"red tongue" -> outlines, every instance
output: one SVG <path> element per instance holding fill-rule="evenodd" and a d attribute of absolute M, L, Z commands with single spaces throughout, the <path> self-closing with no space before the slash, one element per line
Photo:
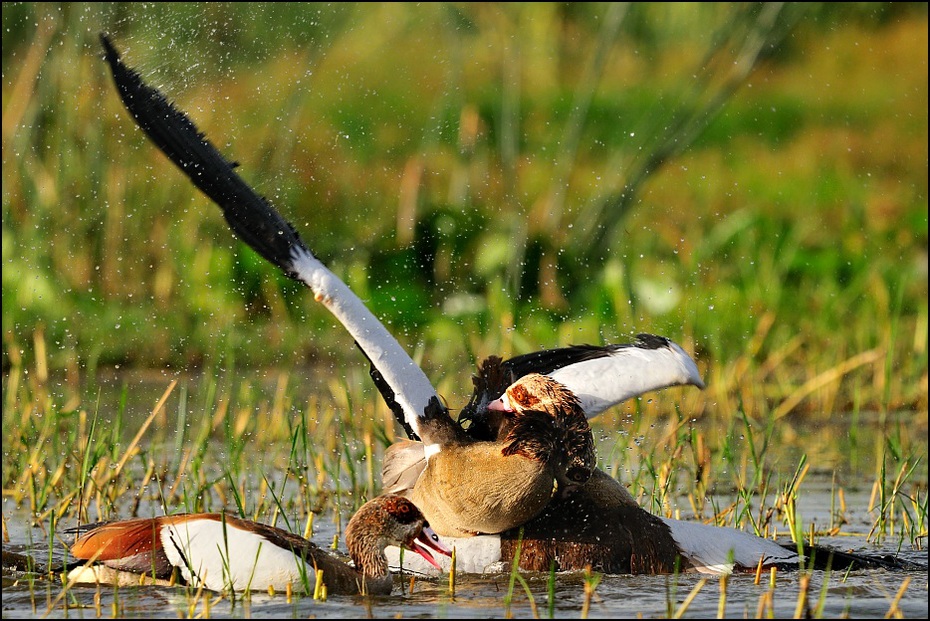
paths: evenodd
<path fill-rule="evenodd" d="M 438 570 L 442 571 L 442 568 L 431 554 L 430 549 L 446 556 L 451 556 L 452 552 L 447 546 L 441 542 L 435 532 L 427 526 L 421 532 L 412 543 L 411 551 L 415 552 L 421 556 Z"/>

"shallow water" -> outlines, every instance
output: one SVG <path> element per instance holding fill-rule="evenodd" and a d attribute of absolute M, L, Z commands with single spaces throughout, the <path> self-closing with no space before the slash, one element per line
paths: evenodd
<path fill-rule="evenodd" d="M 458 576 L 455 598 L 449 598 L 447 579 L 416 579 L 411 590 L 409 578 L 396 577 L 394 595 L 369 599 L 355 596 L 331 596 L 325 603 L 308 597 L 295 597 L 290 601 L 283 595 L 253 594 L 249 599 L 233 602 L 215 595 L 208 614 L 214 617 L 392 617 L 501 617 L 507 615 L 510 574 Z M 53 618 L 97 618 L 97 597 L 101 616 L 158 617 L 203 614 L 203 600 L 196 601 L 182 588 L 143 587 L 118 589 L 81 586 L 72 588 L 63 599 L 61 583 L 4 571 L 2 601 L 4 618 L 46 616 Z M 928 575 L 925 569 L 912 571 L 862 570 L 847 574 L 813 571 L 809 588 L 810 608 L 815 611 L 823 596 L 822 617 L 884 617 L 905 580 L 910 581 L 897 607 L 906 618 L 927 618 Z M 691 574 L 676 576 L 603 575 L 590 600 L 589 617 L 665 617 L 680 604 L 703 577 Z M 845 531 L 856 535 L 819 539 L 822 544 L 869 554 L 895 554 L 896 542 L 889 541 L 879 546 L 868 544 L 864 538 L 870 527 L 866 494 L 854 494 L 846 500 L 851 507 L 864 507 L 848 511 Z M 47 534 L 38 528 L 28 529 L 29 512 L 5 504 L 3 512 L 11 540 L 3 549 L 30 554 L 44 563 L 48 561 Z M 726 584 L 725 613 L 728 617 L 756 617 L 760 601 L 770 589 L 768 575 L 756 586 L 753 575 L 734 575 Z M 519 582 L 515 584 L 509 611 L 516 617 L 549 616 L 549 575 L 523 572 L 533 603 Z M 557 617 L 579 617 L 585 605 L 585 579 L 581 573 L 563 573 L 556 576 L 552 612 Z M 776 578 L 773 601 L 775 617 L 794 616 L 798 603 L 802 573 L 781 571 Z M 716 617 L 721 601 L 721 580 L 710 577 L 687 609 L 686 618 Z M 829 494 L 809 490 L 802 498 L 802 510 L 814 516 L 816 506 L 829 506 Z M 313 539 L 322 542 L 332 541 L 336 526 L 322 519 Z M 900 556 L 927 566 L 927 554 L 904 543 Z M 63 548 L 55 547 L 50 560 L 54 563 L 63 560 Z"/>
<path fill-rule="evenodd" d="M 585 577 L 579 573 L 557 574 L 550 603 L 548 574 L 523 573 L 526 587 L 516 582 L 510 599 L 511 575 L 458 576 L 455 597 L 449 597 L 446 578 L 428 580 L 397 576 L 393 595 L 386 597 L 331 596 L 325 603 L 308 597 L 270 596 L 264 592 L 233 601 L 215 594 L 205 611 L 203 598 L 194 598 L 183 588 L 144 587 L 115 589 L 76 586 L 62 596 L 62 583 L 4 569 L 2 600 L 3 618 L 46 616 L 56 618 L 215 616 L 219 617 L 448 617 L 452 618 L 531 617 L 580 617 L 584 613 L 593 618 L 628 617 L 665 617 L 674 612 L 702 579 L 699 575 L 663 576 L 603 575 L 586 603 Z M 894 554 L 927 566 L 927 553 L 890 535 L 878 546 L 866 540 L 876 514 L 868 511 L 874 468 L 864 450 L 865 463 L 854 463 L 849 452 L 835 448 L 848 433 L 846 417 L 837 417 L 832 429 L 800 430 L 807 434 L 806 450 L 814 444 L 832 445 L 832 452 L 811 452 L 811 470 L 800 491 L 798 509 L 804 524 L 814 523 L 820 530 L 833 521 L 835 514 L 837 480 L 843 485 L 846 505 L 842 537 L 820 538 L 818 543 L 868 554 Z M 846 575 L 813 572 L 808 589 L 811 614 L 827 617 L 885 617 L 902 585 L 908 582 L 897 608 L 904 617 L 926 618 L 928 613 L 928 579 L 926 569 L 911 571 L 861 570 Z M 65 547 L 56 536 L 50 551 L 47 519 L 33 528 L 30 512 L 3 497 L 4 529 L 9 536 L 3 550 L 28 554 L 44 566 L 63 562 Z M 771 591 L 767 574 L 758 586 L 751 575 L 736 575 L 727 580 L 723 614 L 729 617 L 758 617 L 760 602 Z M 802 573 L 781 571 L 776 577 L 772 603 L 775 617 L 794 616 L 798 605 Z M 716 617 L 720 608 L 723 583 L 717 578 L 708 578 L 683 615 L 690 618 Z M 139 407 L 127 407 L 126 434 L 133 434 L 138 425 L 134 412 L 143 418 L 166 384 L 165 377 L 154 377 L 151 396 L 143 388 L 146 382 L 130 383 L 129 393 L 140 401 Z M 796 446 L 780 446 L 778 455 L 766 455 L 784 480 L 790 478 L 801 450 Z M 324 546 L 334 538 L 338 520 L 327 519 L 327 510 L 316 519 L 313 540 Z M 630 440 L 609 430 L 595 430 L 600 440 L 601 463 L 611 462 L 614 445 Z M 725 507 L 733 501 L 726 491 L 716 490 L 708 506 Z M 683 519 L 689 519 L 690 502 L 681 496 L 672 499 L 673 506 L 681 509 Z M 144 500 L 138 515 L 161 514 L 152 500 Z M 922 482 L 919 502 L 926 503 L 926 468 L 915 477 Z M 626 463 L 617 475 L 624 481 L 631 473 Z M 111 407 L 104 395 L 101 412 Z M 160 442 L 170 443 L 170 428 Z M 270 396 L 275 390 L 272 380 L 266 388 Z M 677 488 L 680 494 L 687 492 L 687 484 Z M 926 545 L 926 526 L 920 544 Z"/>

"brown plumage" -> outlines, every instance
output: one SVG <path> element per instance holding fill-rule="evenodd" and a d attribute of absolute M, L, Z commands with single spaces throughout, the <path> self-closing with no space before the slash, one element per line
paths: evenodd
<path fill-rule="evenodd" d="M 389 593 L 393 584 L 383 549 L 389 545 L 401 545 L 417 553 L 438 568 L 429 550 L 448 555 L 452 552 L 440 542 L 417 507 L 410 501 L 399 496 L 380 496 L 363 505 L 350 521 L 346 530 L 346 544 L 355 566 L 350 566 L 304 538 L 274 527 L 221 514 L 187 514 L 95 524 L 72 545 L 71 552 L 76 559 L 87 559 L 97 564 L 75 568 L 68 576 L 72 581 L 126 584 L 151 583 L 164 584 L 175 570 L 187 581 L 215 591 L 285 589 L 289 584 L 299 589 L 302 584 L 315 585 L 315 570 L 322 570 L 324 583 L 330 593 Z"/>
<path fill-rule="evenodd" d="M 600 470 L 594 470 L 590 480 L 569 496 L 553 499 L 538 516 L 523 525 L 520 568 L 532 571 L 549 571 L 554 561 L 556 571 L 582 570 L 589 565 L 595 571 L 609 573 L 669 573 L 675 571 L 678 560 L 678 548 L 666 523 L 637 505 L 619 482 Z M 520 527 L 501 533 L 501 561 L 512 562 L 520 535 Z"/>
<path fill-rule="evenodd" d="M 667 573 L 675 570 L 677 547 L 666 524 L 640 507 L 620 483 L 597 468 L 592 436 L 586 419 L 582 418 L 583 428 L 575 417 L 569 417 L 565 424 L 573 428 L 564 447 L 566 480 L 559 482 L 572 493 L 559 494 L 536 516 L 523 525 L 520 567 L 527 570 L 548 571 L 553 560 L 557 570 L 580 570 L 589 565 L 598 571 L 613 573 Z M 496 404 L 503 401 L 504 409 L 542 409 L 558 415 L 553 404 L 577 404 L 577 397 L 561 383 L 517 382 L 508 388 L 498 401 L 483 405 L 487 413 L 477 418 L 481 436 L 494 439 L 511 433 L 512 422 Z M 512 376 L 497 357 L 485 360 L 475 381 L 476 394 L 494 394 L 502 390 L 501 383 L 509 381 Z M 521 530 L 518 526 L 501 534 L 502 561 L 511 562 Z"/>
<path fill-rule="evenodd" d="M 556 477 L 563 497 L 588 480 L 596 466 L 596 457 L 592 433 L 579 401 L 574 393 L 557 381 L 545 375 L 529 374 L 507 388 L 500 400 L 488 405 L 491 412 L 502 411 L 504 415 L 498 419 L 497 437 L 505 436 L 505 442 L 513 438 L 520 440 L 517 448 L 504 450 L 537 451 L 559 456 L 563 461 L 556 469 Z M 535 413 L 546 413 L 562 427 L 562 433 L 544 435 L 535 433 Z"/>
<path fill-rule="evenodd" d="M 503 438 L 493 442 L 468 440 L 445 443 L 423 463 L 423 444 L 408 442 L 395 443 L 385 454 L 383 478 L 386 489 L 408 496 L 424 513 L 437 533 L 450 536 L 465 536 L 482 533 L 498 533 L 524 523 L 538 514 L 560 488 L 575 486 L 587 478 L 594 466 L 593 438 L 583 412 L 571 394 L 549 377 L 533 374 L 524 377 L 508 389 L 514 407 L 501 411 Z"/>

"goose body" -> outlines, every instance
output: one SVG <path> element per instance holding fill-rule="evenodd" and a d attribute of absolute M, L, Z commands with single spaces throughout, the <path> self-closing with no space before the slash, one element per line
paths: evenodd
<path fill-rule="evenodd" d="M 392 465 L 385 464 L 384 489 L 411 496 L 424 505 L 425 516 L 444 533 L 461 534 L 504 531 L 536 515 L 553 495 L 554 481 L 571 481 L 563 447 L 541 459 L 529 449 L 503 451 L 514 446 L 499 427 L 490 431 L 487 404 L 500 397 L 508 386 L 533 373 L 550 375 L 582 398 L 582 418 L 594 416 L 613 404 L 637 394 L 675 384 L 703 385 L 693 360 L 677 345 L 661 337 L 642 335 L 632 344 L 599 347 L 579 346 L 540 351 L 503 361 L 493 356 L 484 363 L 475 384 L 476 390 L 460 421 L 453 420 L 424 373 L 362 301 L 309 250 L 292 226 L 249 186 L 189 118 L 125 64 L 109 39 L 101 34 L 105 55 L 122 102 L 138 125 L 179 169 L 220 207 L 231 228 L 245 242 L 290 277 L 304 283 L 345 328 L 371 364 L 371 375 L 389 406 L 410 437 L 423 443 L 401 443 L 395 451 Z M 490 474 L 519 486 L 486 492 Z M 437 483 L 429 487 L 429 494 L 416 489 L 423 474 Z M 473 446 L 477 442 L 503 442 L 499 447 Z M 530 445 L 533 440 L 527 433 L 518 446 Z M 471 499 L 491 500 L 475 505 Z M 472 474 L 484 471 L 489 478 Z"/>
<path fill-rule="evenodd" d="M 443 445 L 428 457 L 418 449 L 423 444 L 407 441 L 394 444 L 385 453 L 383 479 L 395 481 L 392 493 L 403 494 L 421 507 L 435 529 L 445 536 L 465 536 L 483 533 L 498 533 L 519 526 L 538 515 L 553 497 L 574 485 L 587 481 L 596 465 L 593 437 L 585 415 L 573 394 L 551 377 L 530 373 L 507 389 L 517 407 L 503 406 L 499 400 L 488 405 L 501 415 L 501 432 L 495 441 L 464 440 Z M 533 395 L 532 404 L 521 403 L 519 398 Z"/>
<path fill-rule="evenodd" d="M 91 562 L 71 569 L 69 579 L 75 582 L 92 582 L 110 584 L 166 584 L 176 570 L 186 583 L 216 591 L 231 590 L 237 591 L 293 588 L 300 591 L 305 584 L 311 589 L 315 583 L 315 570 L 322 570 L 324 583 L 330 593 L 390 593 L 392 581 L 384 551 L 388 545 L 401 546 L 420 555 L 427 564 L 438 570 L 439 566 L 431 551 L 447 555 L 451 552 L 428 526 L 422 514 L 412 502 L 398 496 L 381 496 L 363 505 L 350 521 L 346 531 L 346 542 L 354 567 L 299 536 L 274 527 L 221 514 L 187 514 L 127 520 L 94 525 L 74 542 L 70 551 L 73 557 Z"/>

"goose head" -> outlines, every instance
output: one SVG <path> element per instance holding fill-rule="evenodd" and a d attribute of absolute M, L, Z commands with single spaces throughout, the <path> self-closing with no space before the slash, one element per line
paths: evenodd
<path fill-rule="evenodd" d="M 399 546 L 418 554 L 437 569 L 442 569 L 433 556 L 433 552 L 449 556 L 453 553 L 439 538 L 429 525 L 425 517 L 412 501 L 398 495 L 384 495 L 376 498 L 363 505 L 350 521 L 346 529 L 346 545 L 358 571 L 367 577 L 376 578 L 388 575 L 388 566 L 384 551 L 387 546 Z"/>
<path fill-rule="evenodd" d="M 522 453 L 532 457 L 544 456 L 554 464 L 560 495 L 566 495 L 587 482 L 596 466 L 596 458 L 592 433 L 579 400 L 573 392 L 556 380 L 546 375 L 533 373 L 524 376 L 509 386 L 500 398 L 489 403 L 488 410 L 495 418 L 494 423 L 506 444 L 505 454 Z"/>

